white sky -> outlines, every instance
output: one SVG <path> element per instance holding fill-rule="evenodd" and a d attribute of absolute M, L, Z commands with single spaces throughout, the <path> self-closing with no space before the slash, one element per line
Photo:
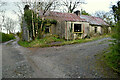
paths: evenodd
<path fill-rule="evenodd" d="M 97 11 L 103 11 L 108 12 L 112 9 L 111 8 L 110 9 L 111 5 L 115 5 L 118 1 L 120 1 L 120 0 L 84 0 L 87 4 L 83 4 L 79 7 L 78 8 L 79 11 L 81 8 L 87 12 L 91 14 L 93 14 Z M 16 6 L 11 2 L 18 2 L 21 0 L 0 0 L 2 1 L 9 2 L 6 8 L 7 8 L 6 12 L 6 16 L 7 16 L 15 20 L 17 20 L 17 15 L 13 14 L 12 10 L 17 10 Z"/>
<path fill-rule="evenodd" d="M 111 8 L 110 9 L 111 5 L 115 5 L 119 0 L 85 0 L 87 4 L 83 4 L 81 5 L 82 9 L 87 11 L 88 13 L 92 14 L 96 12 L 97 11 L 103 11 L 108 12 L 112 9 Z"/>

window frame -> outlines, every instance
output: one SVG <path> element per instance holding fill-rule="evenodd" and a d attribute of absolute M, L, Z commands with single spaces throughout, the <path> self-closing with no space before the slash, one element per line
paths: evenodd
<path fill-rule="evenodd" d="M 74 23 L 73 26 L 73 33 L 83 33 L 83 24 L 78 23 Z M 75 25 L 79 24 L 78 25 L 80 24 L 81 26 L 81 32 L 76 32 L 74 31 Z"/>

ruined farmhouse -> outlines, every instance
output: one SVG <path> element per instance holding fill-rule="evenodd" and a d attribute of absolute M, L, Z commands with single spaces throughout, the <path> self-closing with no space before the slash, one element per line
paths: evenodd
<path fill-rule="evenodd" d="M 109 26 L 105 21 L 100 18 L 91 16 L 84 15 L 80 15 L 80 11 L 77 11 L 73 13 L 67 13 L 53 12 L 49 11 L 51 12 L 47 12 L 45 16 L 46 19 L 53 19 L 57 20 L 57 24 L 55 25 L 50 26 L 47 28 L 50 34 L 54 34 L 58 35 L 62 38 L 66 39 L 70 39 L 83 38 L 90 35 L 90 33 L 94 34 L 98 33 L 96 34 L 102 34 L 104 33 L 104 29 L 103 26 L 107 26 L 105 27 L 109 28 Z M 41 16 L 42 16 L 41 14 L 43 13 L 39 12 L 38 12 L 40 17 Z"/>
<path fill-rule="evenodd" d="M 55 35 L 57 35 L 61 38 L 68 40 L 75 39 L 80 39 L 84 38 L 88 36 L 90 37 L 91 36 L 90 34 L 94 35 L 95 34 L 103 34 L 104 32 L 104 26 L 108 28 L 109 28 L 109 26 L 105 21 L 100 18 L 91 16 L 84 15 L 80 15 L 80 11 L 77 11 L 73 13 L 65 13 L 57 12 L 49 11 L 45 13 L 44 18 L 47 19 L 53 19 L 57 21 L 57 24 L 56 25 L 54 24 L 50 26 L 47 26 L 45 31 L 47 31 L 47 33 Z M 43 14 L 42 16 L 42 11 L 37 11 L 36 13 L 42 18 Z M 25 28 L 24 29 L 25 31 Z"/>

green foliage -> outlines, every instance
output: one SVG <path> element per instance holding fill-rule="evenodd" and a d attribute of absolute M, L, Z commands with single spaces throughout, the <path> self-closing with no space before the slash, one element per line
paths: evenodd
<path fill-rule="evenodd" d="M 63 39 L 59 39 L 58 36 L 54 35 L 49 35 L 51 36 L 47 36 L 42 39 L 36 39 L 33 41 L 32 42 L 20 41 L 17 43 L 20 44 L 21 46 L 28 47 L 42 47 L 46 45 L 46 46 L 50 43 L 59 41 L 63 41 Z"/>
<path fill-rule="evenodd" d="M 84 10 L 81 10 L 81 14 L 83 15 L 87 15 L 89 16 L 91 15 Z"/>
<path fill-rule="evenodd" d="M 85 43 L 86 42 L 98 40 L 105 37 L 108 37 L 108 35 L 106 36 L 107 35 L 96 37 L 94 37 L 90 39 L 80 39 L 76 40 L 66 41 L 64 39 L 60 39 L 59 36 L 55 35 L 51 35 L 47 36 L 41 39 L 37 39 L 37 38 L 33 41 L 30 42 L 22 41 L 21 40 L 17 43 L 20 45 L 24 47 L 46 47 L 59 46 L 71 44 L 81 43 Z M 61 42 L 58 44 L 52 44 L 50 43 L 55 43 L 53 42 Z"/>
<path fill-rule="evenodd" d="M 32 29 L 32 11 L 30 10 L 25 10 L 24 14 L 24 18 L 27 24 L 28 29 L 31 31 Z"/>
<path fill-rule="evenodd" d="M 119 46 L 117 45 L 115 45 L 111 47 L 110 50 L 112 50 L 112 51 L 106 54 L 105 55 L 106 62 L 108 65 L 109 66 L 114 70 L 120 73 L 120 55 L 118 50 Z"/>
<path fill-rule="evenodd" d="M 112 8 L 114 15 L 114 20 L 117 21 L 115 22 L 120 21 L 120 1 L 118 1 L 117 5 L 113 5 Z"/>
<path fill-rule="evenodd" d="M 108 62 L 108 64 L 109 66 L 116 70 L 120 72 L 120 25 L 119 21 L 116 25 L 116 26 L 114 30 L 114 32 L 112 36 L 115 40 L 112 41 L 113 43 L 111 47 L 111 52 L 109 54 L 108 53 L 106 58 Z"/>
<path fill-rule="evenodd" d="M 43 21 L 43 25 L 44 27 L 49 26 L 53 25 L 52 24 L 56 25 L 57 23 L 57 21 L 53 19 L 46 19 L 44 20 Z"/>
<path fill-rule="evenodd" d="M 0 35 L 2 38 L 3 39 L 0 38 L 0 42 L 5 42 L 16 38 L 14 36 L 13 34 L 9 34 L 1 33 L 0 31 Z"/>
<path fill-rule="evenodd" d="M 111 36 L 115 39 L 112 41 L 114 43 L 112 44 L 110 53 L 107 54 L 106 57 L 107 62 L 109 66 L 113 68 L 115 70 L 119 72 L 120 72 L 120 17 L 119 19 L 120 15 L 119 12 L 120 14 L 120 1 L 119 1 L 117 6 L 115 5 L 112 7 L 115 19 L 116 23 L 116 26 L 114 27 L 113 36 Z"/>
<path fill-rule="evenodd" d="M 44 33 L 45 33 L 45 28 L 48 26 L 52 26 L 50 25 L 55 24 L 56 26 L 57 22 L 57 21 L 53 19 L 47 19 L 43 20 L 39 17 L 37 17 L 37 14 L 33 12 L 33 11 L 28 8 L 30 7 L 26 5 L 25 7 L 24 14 L 24 18 L 27 24 L 28 29 L 30 34 L 29 33 L 30 37 L 32 37 L 34 41 L 34 38 L 38 37 L 37 38 L 39 39 L 42 38 Z M 33 36 L 33 31 L 35 35 L 34 37 Z M 34 25 L 34 32 L 33 30 L 33 26 Z M 33 16 L 33 17 L 32 18 L 32 16 Z M 36 31 L 37 31 L 37 32 L 36 33 Z M 37 33 L 39 34 L 36 34 Z M 31 36 L 31 34 L 32 34 L 32 35 Z M 32 24 L 32 23 L 33 23 L 33 24 Z"/>
<path fill-rule="evenodd" d="M 57 21 L 53 19 L 51 19 L 50 22 L 51 24 L 55 24 L 56 26 L 57 22 Z"/>

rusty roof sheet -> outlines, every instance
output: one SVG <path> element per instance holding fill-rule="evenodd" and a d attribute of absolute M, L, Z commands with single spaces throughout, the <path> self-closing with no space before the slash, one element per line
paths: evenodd
<path fill-rule="evenodd" d="M 71 13 L 65 13 L 55 12 L 51 12 L 52 17 L 53 16 L 56 16 L 62 19 L 62 20 L 69 21 L 79 21 L 83 22 L 87 20 L 81 18 L 75 14 Z"/>
<path fill-rule="evenodd" d="M 59 20 L 70 21 L 75 21 L 86 22 L 86 20 L 81 18 L 75 14 L 71 13 L 64 13 L 58 12 L 48 11 L 50 12 L 46 12 L 45 17 L 48 18 Z M 39 15 L 42 15 L 42 11 L 41 12 L 40 10 Z"/>
<path fill-rule="evenodd" d="M 109 26 L 105 21 L 100 18 L 92 16 L 82 15 L 80 15 L 80 18 L 84 19 L 92 25 L 105 25 Z"/>

